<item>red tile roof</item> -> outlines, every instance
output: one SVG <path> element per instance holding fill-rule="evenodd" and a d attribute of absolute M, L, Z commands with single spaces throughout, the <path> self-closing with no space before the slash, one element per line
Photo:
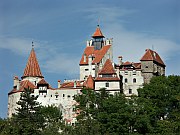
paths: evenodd
<path fill-rule="evenodd" d="M 98 77 L 94 80 L 97 81 L 118 81 L 121 80 L 117 77 Z"/>
<path fill-rule="evenodd" d="M 48 85 L 48 89 L 54 90 L 56 89 L 52 88 L 50 84 L 43 78 L 42 80 L 37 83 L 39 84 L 43 84 Z"/>
<path fill-rule="evenodd" d="M 133 64 L 136 69 L 140 69 L 141 67 L 141 63 L 133 63 Z"/>
<path fill-rule="evenodd" d="M 29 88 L 34 89 L 37 87 L 35 85 L 28 80 L 23 80 L 25 81 L 21 81 L 19 90 L 16 89 L 18 88 L 15 88 L 11 91 L 8 93 L 8 95 L 19 92 L 23 92 L 24 90 L 24 88 Z"/>
<path fill-rule="evenodd" d="M 42 80 L 37 83 L 39 84 L 49 84 L 44 80 L 46 79 L 42 79 Z"/>
<path fill-rule="evenodd" d="M 62 86 L 59 88 L 74 88 L 74 82 L 73 81 L 71 82 L 66 82 L 60 85 Z M 83 87 L 83 84 L 82 86 L 81 81 L 76 81 L 76 88 Z"/>
<path fill-rule="evenodd" d="M 96 29 L 96 30 L 92 36 L 93 38 L 96 37 L 104 37 L 100 29 L 99 24 Z"/>
<path fill-rule="evenodd" d="M 96 50 L 95 51 L 94 46 L 88 46 L 86 47 L 84 52 L 80 61 L 80 65 L 87 65 L 88 63 L 88 58 L 90 55 L 94 57 L 92 63 L 92 64 L 99 63 L 110 48 L 112 46 L 110 45 L 107 45 L 103 46 L 101 50 Z M 84 54 L 86 56 L 86 60 L 84 62 Z"/>
<path fill-rule="evenodd" d="M 132 65 L 132 63 L 128 61 L 126 61 L 126 62 L 121 65 Z"/>
<path fill-rule="evenodd" d="M 103 67 L 100 71 L 99 74 L 116 74 L 116 73 L 112 64 L 111 60 L 109 59 L 107 59 Z"/>
<path fill-rule="evenodd" d="M 33 47 L 30 53 L 30 56 L 29 56 L 27 64 L 24 70 L 24 74 L 23 74 L 22 78 L 27 77 L 42 77 L 43 78 L 41 71 L 39 66 L 38 61 L 36 57 L 36 55 Z"/>
<path fill-rule="evenodd" d="M 158 53 L 152 50 L 148 49 L 146 49 L 146 51 L 142 58 L 141 57 L 140 61 L 154 61 L 160 64 L 165 66 L 164 62 L 163 62 Z"/>
<path fill-rule="evenodd" d="M 84 83 L 84 85 L 87 89 L 88 88 L 94 89 L 94 80 L 92 76 L 93 75 L 89 75 L 87 79 Z"/>
<path fill-rule="evenodd" d="M 96 80 L 94 81 L 118 81 L 121 79 L 117 77 L 116 71 L 115 71 L 111 61 L 110 59 L 107 59 L 103 67 L 98 74 L 98 77 L 94 79 Z M 111 75 L 107 77 L 106 75 Z M 102 74 L 102 78 L 101 76 Z M 103 76 L 104 75 L 106 76 Z"/>

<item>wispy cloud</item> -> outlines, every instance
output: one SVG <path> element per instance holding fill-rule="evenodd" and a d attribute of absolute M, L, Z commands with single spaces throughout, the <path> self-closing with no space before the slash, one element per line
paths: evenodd
<path fill-rule="evenodd" d="M 132 31 L 128 29 L 123 24 L 127 23 L 125 17 L 130 17 L 139 12 L 136 10 L 123 9 L 115 7 L 112 8 L 106 7 L 99 8 L 94 8 L 90 10 L 86 10 L 91 14 L 86 18 L 90 18 L 93 22 L 97 22 L 96 17 L 99 16 L 103 21 L 102 23 L 104 27 L 102 30 L 105 36 L 110 37 L 108 38 L 113 38 L 114 43 L 113 44 L 114 60 L 117 61 L 117 57 L 121 54 L 124 58 L 126 60 L 135 62 L 140 60 L 145 51 L 145 49 L 150 48 L 150 49 L 154 48 L 154 50 L 158 52 L 160 55 L 165 61 L 172 58 L 171 57 L 175 54 L 179 53 L 180 49 L 180 45 L 170 40 L 163 37 L 158 36 L 151 34 L 144 32 L 143 33 L 136 31 Z"/>
<path fill-rule="evenodd" d="M 78 62 L 79 64 L 80 56 L 75 56 L 72 54 L 68 52 L 65 52 L 60 48 L 65 45 L 62 43 L 57 44 L 59 45 L 53 45 L 50 43 L 46 41 L 37 41 L 33 44 L 35 44 L 35 49 L 38 59 L 39 63 L 41 63 L 40 67 L 42 67 L 44 71 L 42 72 L 61 74 L 66 74 L 67 76 L 76 77 L 74 76 L 78 77 L 79 71 Z M 31 45 L 32 40 L 31 39 L 17 38 L 10 38 L 4 37 L 0 39 L 0 49 L 7 49 L 13 53 L 26 57 L 28 57 L 29 54 L 32 47 Z M 61 44 L 61 46 L 60 46 L 59 44 Z"/>

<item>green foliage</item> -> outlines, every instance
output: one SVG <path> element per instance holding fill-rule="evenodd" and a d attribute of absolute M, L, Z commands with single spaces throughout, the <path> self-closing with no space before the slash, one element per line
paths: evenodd
<path fill-rule="evenodd" d="M 161 76 L 158 77 L 154 77 L 149 84 L 145 84 L 144 87 L 138 90 L 139 96 L 133 96 L 126 98 L 124 94 L 116 93 L 115 95 L 111 95 L 104 89 L 100 89 L 98 93 L 89 89 L 83 89 L 81 95 L 75 96 L 75 100 L 80 104 L 76 106 L 76 109 L 80 110 L 80 114 L 77 118 L 77 122 L 75 126 L 68 126 L 63 134 L 68 134 L 79 135 L 86 134 L 90 135 L 94 134 L 99 135 L 137 135 L 141 134 L 148 135 L 178 135 L 180 132 L 180 76 L 167 76 L 169 77 Z"/>
<path fill-rule="evenodd" d="M 49 135 L 54 134 L 58 135 L 62 125 L 62 118 L 60 110 L 56 107 L 54 106 L 50 106 L 44 107 L 42 106 L 36 101 L 37 97 L 33 97 L 32 94 L 31 96 L 32 90 L 28 88 L 29 89 L 24 89 L 24 93 L 23 91 L 21 94 L 20 100 L 16 103 L 20 106 L 17 109 L 17 113 L 13 115 L 13 117 L 9 119 L 4 120 L 0 119 L 0 127 L 1 131 L 0 133 L 3 135 L 11 135 L 9 134 L 18 135 Z"/>

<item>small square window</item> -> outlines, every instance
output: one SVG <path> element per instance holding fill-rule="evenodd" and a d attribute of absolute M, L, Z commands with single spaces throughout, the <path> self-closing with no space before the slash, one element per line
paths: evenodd
<path fill-rule="evenodd" d="M 109 82 L 106 82 L 105 86 L 108 87 L 109 87 Z"/>

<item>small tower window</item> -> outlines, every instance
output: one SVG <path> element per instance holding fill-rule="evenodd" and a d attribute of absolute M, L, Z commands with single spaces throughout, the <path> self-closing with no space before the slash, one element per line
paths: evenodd
<path fill-rule="evenodd" d="M 126 79 L 125 77 L 125 83 L 129 82 L 128 81 L 127 77 Z"/>

